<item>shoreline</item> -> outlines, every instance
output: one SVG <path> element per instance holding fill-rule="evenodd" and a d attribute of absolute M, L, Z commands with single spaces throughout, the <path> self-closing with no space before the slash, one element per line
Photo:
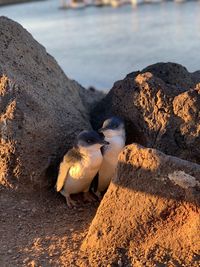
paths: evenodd
<path fill-rule="evenodd" d="M 16 4 L 25 3 L 39 1 L 45 1 L 43 0 L 0 0 L 0 7 L 3 6 L 11 5 Z"/>

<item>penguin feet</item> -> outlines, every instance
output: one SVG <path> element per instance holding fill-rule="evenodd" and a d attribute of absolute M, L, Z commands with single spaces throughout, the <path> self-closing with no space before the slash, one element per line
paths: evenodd
<path fill-rule="evenodd" d="M 71 199 L 70 195 L 69 195 L 65 197 L 66 199 L 67 206 L 70 208 L 76 207 L 77 206 L 77 202 Z"/>
<path fill-rule="evenodd" d="M 91 195 L 93 194 L 89 192 L 84 192 L 83 194 L 83 198 L 84 202 L 91 202 L 96 201 L 96 200 L 95 196 Z"/>

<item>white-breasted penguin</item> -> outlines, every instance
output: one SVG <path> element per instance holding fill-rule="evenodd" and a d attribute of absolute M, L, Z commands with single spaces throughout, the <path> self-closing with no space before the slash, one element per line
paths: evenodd
<path fill-rule="evenodd" d="M 78 136 L 75 145 L 72 149 L 68 151 L 60 165 L 59 172 L 56 185 L 56 190 L 62 194 L 66 199 L 67 205 L 70 207 L 75 206 L 76 202 L 71 199 L 70 194 L 74 194 L 82 192 L 86 193 L 89 191 L 90 185 L 94 177 L 97 173 L 101 165 L 103 158 L 100 148 L 105 145 L 108 145 L 108 142 L 96 132 L 94 131 L 82 131 Z"/>
<path fill-rule="evenodd" d="M 125 126 L 123 120 L 118 117 L 112 117 L 106 120 L 105 120 L 101 129 L 99 129 L 99 132 L 103 133 L 105 139 L 109 144 L 103 147 L 102 150 L 103 156 L 103 160 L 100 168 L 98 174 L 98 181 L 97 194 L 106 190 L 109 185 L 111 180 L 115 174 L 118 158 L 118 156 L 121 151 L 125 145 L 126 134 L 125 133 Z"/>

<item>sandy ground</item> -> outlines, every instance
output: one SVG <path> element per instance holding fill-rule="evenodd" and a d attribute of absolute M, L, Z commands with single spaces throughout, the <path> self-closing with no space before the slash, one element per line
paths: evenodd
<path fill-rule="evenodd" d="M 82 203 L 78 208 L 70 210 L 66 205 L 64 198 L 55 192 L 38 192 L 33 195 L 18 193 L 2 189 L 0 192 L 0 252 L 0 266 L 4 267 L 25 266 L 37 267 L 54 266 L 89 266 L 87 258 L 82 255 L 79 249 L 82 241 L 86 234 L 90 223 L 94 216 L 98 206 L 98 202 L 90 203 Z"/>

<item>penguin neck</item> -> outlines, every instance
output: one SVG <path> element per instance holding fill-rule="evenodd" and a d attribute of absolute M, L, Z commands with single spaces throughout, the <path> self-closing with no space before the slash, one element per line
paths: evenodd
<path fill-rule="evenodd" d="M 94 146 L 86 147 L 79 147 L 79 152 L 81 153 L 82 157 L 82 163 L 86 169 L 86 167 L 87 167 L 91 169 L 99 168 L 100 165 L 102 161 L 103 157 L 101 153 L 100 146 L 101 145 L 97 146 L 93 145 Z"/>
<path fill-rule="evenodd" d="M 101 156 L 100 145 L 92 145 L 94 146 L 85 147 L 81 146 L 77 149 L 79 149 L 79 151 L 83 157 L 83 158 L 87 158 L 98 157 L 100 154 Z"/>
<path fill-rule="evenodd" d="M 103 153 L 104 157 L 109 158 L 110 161 L 112 157 L 116 158 L 122 149 L 125 145 L 125 130 L 123 129 L 119 129 L 121 130 L 110 131 L 106 131 L 104 136 L 106 141 L 109 142 L 109 145 L 104 147 Z"/>
<path fill-rule="evenodd" d="M 124 143 L 123 147 L 125 144 L 125 130 L 121 129 L 122 130 L 114 131 L 110 131 L 106 132 L 105 136 L 105 140 L 111 144 L 114 143 Z"/>

